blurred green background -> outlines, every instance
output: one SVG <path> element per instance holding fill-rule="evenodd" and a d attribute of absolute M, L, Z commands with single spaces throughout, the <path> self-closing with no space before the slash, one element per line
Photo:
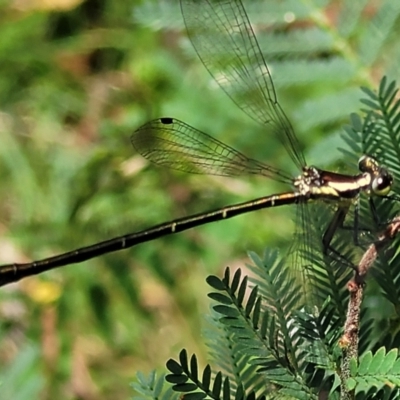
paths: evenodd
<path fill-rule="evenodd" d="M 165 115 L 178 118 L 251 156 L 297 175 L 281 147 L 265 128 L 254 123 L 227 98 L 201 65 L 186 36 L 178 1 L 100 0 L 3 0 L 0 4 L 0 264 L 39 259 L 179 217 L 287 189 L 278 184 L 255 178 L 236 179 L 189 175 L 155 168 L 133 152 L 129 138 L 134 129 L 151 119 Z M 265 247 L 284 246 L 293 231 L 292 213 L 287 209 L 263 211 L 214 224 L 79 264 L 46 273 L 0 289 L 0 399 L 127 399 L 133 394 L 129 386 L 136 371 L 162 367 L 167 359 L 176 355 L 182 347 L 207 357 L 201 342 L 201 323 L 208 306 L 206 275 L 221 272 L 227 264 L 234 268 L 245 265 L 249 249 L 260 253 Z M 360 85 L 374 86 L 384 73 L 395 79 L 398 70 L 400 51 L 398 44 L 399 5 L 392 1 L 317 1 L 304 3 L 296 1 L 243 1 L 269 64 L 280 99 L 303 145 L 309 162 L 322 167 L 352 164 L 354 160 L 342 160 L 339 148 L 344 146 L 341 127 L 359 107 Z"/>

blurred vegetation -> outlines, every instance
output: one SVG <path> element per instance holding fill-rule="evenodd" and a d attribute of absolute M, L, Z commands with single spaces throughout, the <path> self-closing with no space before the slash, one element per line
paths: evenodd
<path fill-rule="evenodd" d="M 18 0 L 1 2 L 0 27 L 0 186 L 1 263 L 21 262 L 45 257 L 182 216 L 281 190 L 281 185 L 256 179 L 227 179 L 186 175 L 154 168 L 133 152 L 128 138 L 135 128 L 158 116 L 172 116 L 187 122 L 255 158 L 297 173 L 288 162 L 283 150 L 267 133 L 236 108 L 205 71 L 186 37 L 178 1 L 44 0 Z M 59 269 L 1 289 L 0 296 L 0 397 L 10 399 L 127 399 L 132 393 L 129 384 L 136 370 L 148 371 L 175 354 L 183 346 L 205 357 L 200 338 L 201 316 L 206 307 L 204 277 L 210 273 L 218 274 L 226 266 L 243 266 L 249 249 L 259 252 L 266 246 L 283 246 L 293 230 L 292 213 L 286 209 L 265 211 L 218 223 L 77 265 Z M 399 5 L 392 1 L 317 1 L 308 5 L 295 1 L 244 1 L 271 70 L 281 102 L 303 144 L 308 161 L 322 167 L 352 163 L 344 161 L 338 148 L 347 146 L 340 135 L 350 112 L 359 110 L 360 85 L 374 87 L 384 73 L 393 78 L 398 71 L 400 49 L 398 45 Z"/>

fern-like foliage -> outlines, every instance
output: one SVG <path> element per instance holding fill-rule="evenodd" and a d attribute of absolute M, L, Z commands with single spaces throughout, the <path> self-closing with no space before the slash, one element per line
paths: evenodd
<path fill-rule="evenodd" d="M 366 95 L 366 97 L 360 101 L 367 107 L 365 111 L 368 117 L 367 122 L 367 127 L 371 130 L 369 134 L 364 136 L 365 140 L 363 148 L 364 152 L 373 153 L 378 156 L 383 156 L 388 167 L 394 171 L 396 180 L 399 180 L 400 176 L 397 171 L 398 167 L 398 161 L 400 158 L 400 145 L 399 141 L 400 135 L 400 119 L 399 115 L 400 101 L 395 81 L 388 82 L 385 76 L 381 81 L 378 92 L 376 93 L 365 87 L 361 88 Z"/>
<path fill-rule="evenodd" d="M 206 397 L 217 400 L 222 399 L 226 400 L 230 399 L 241 400 L 254 400 L 258 399 L 263 400 L 265 396 L 257 397 L 253 390 L 248 396 L 241 385 L 232 388 L 230 378 L 224 377 L 220 371 L 212 377 L 211 367 L 208 365 L 204 368 L 200 378 L 196 356 L 194 355 L 189 359 L 186 351 L 182 350 L 179 355 L 179 362 L 171 359 L 167 363 L 167 367 L 171 373 L 166 376 L 166 380 L 174 385 L 172 388 L 178 392 L 185 393 L 185 398 L 191 400 L 200 400 Z"/>
<path fill-rule="evenodd" d="M 391 398 L 398 398 L 400 395 L 400 360 L 397 348 L 387 352 L 383 347 L 374 353 L 368 351 L 361 356 L 358 364 L 353 360 L 351 368 L 352 376 L 347 383 L 349 388 L 355 389 L 361 396 L 368 391 L 371 395 L 374 391 L 376 394 L 385 392 L 389 395 L 388 387 L 397 388 L 393 390 L 392 389 Z"/>
<path fill-rule="evenodd" d="M 224 372 L 224 375 L 230 379 L 231 387 L 234 388 L 241 384 L 246 390 L 246 392 L 262 393 L 265 389 L 265 383 L 261 375 L 257 373 L 258 366 L 249 362 L 253 356 L 245 352 L 241 351 L 241 344 L 234 339 L 234 335 L 226 325 L 220 321 L 221 315 L 213 310 L 209 323 L 209 328 L 203 332 L 206 339 L 210 357 L 214 360 L 215 367 Z"/>
<path fill-rule="evenodd" d="M 224 316 L 219 320 L 228 326 L 230 331 L 234 332 L 234 339 L 238 341 L 237 351 L 247 355 L 251 355 L 250 364 L 255 364 L 259 366 L 259 371 L 263 370 L 267 380 L 273 385 L 283 382 L 288 391 L 306 390 L 305 379 L 292 373 L 303 361 L 302 354 L 297 354 L 293 345 L 297 339 L 297 334 L 291 326 L 293 322 L 289 315 L 290 303 L 295 300 L 288 297 L 275 297 L 276 301 L 272 302 L 266 301 L 271 309 L 263 310 L 263 304 L 264 298 L 258 294 L 258 286 L 253 286 L 245 298 L 248 288 L 248 277 L 241 278 L 241 273 L 238 269 L 230 282 L 230 271 L 228 267 L 225 272 L 224 278 L 220 280 L 216 277 L 209 277 L 207 281 L 215 289 L 220 291 L 209 293 L 210 297 L 220 303 L 214 306 L 214 310 Z"/>
<path fill-rule="evenodd" d="M 217 348 L 214 344 L 224 341 L 214 335 L 208 339 L 214 355 L 218 356 L 217 361 L 228 355 L 222 364 L 224 371 L 216 372 L 211 386 L 211 369 L 209 365 L 203 370 L 201 380 L 195 356 L 188 361 L 186 352 L 180 352 L 179 361 L 171 360 L 166 364 L 171 373 L 167 378 L 175 390 L 200 398 L 208 396 L 215 399 L 245 398 L 242 396 L 275 398 L 279 396 L 298 399 L 318 399 L 318 394 L 327 383 L 332 381 L 337 362 L 337 358 L 332 350 L 335 346 L 335 320 L 332 316 L 332 310 L 327 305 L 317 317 L 305 312 L 294 312 L 294 304 L 297 304 L 296 294 L 300 289 L 292 280 L 284 281 L 289 277 L 282 263 L 277 260 L 277 255 L 273 252 L 262 260 L 252 254 L 253 261 L 261 268 L 271 270 L 271 292 L 265 291 L 266 297 L 259 294 L 258 286 L 250 284 L 247 276 L 243 277 L 239 269 L 231 276 L 230 268 L 226 269 L 223 280 L 213 275 L 206 280 L 214 290 L 208 295 L 217 303 L 212 307 L 219 316 L 220 331 L 231 333 L 224 336 L 231 347 L 235 354 L 234 358 L 224 351 L 215 355 Z M 221 373 L 236 370 L 235 375 L 231 374 L 223 379 Z M 236 366 L 229 368 L 229 361 Z M 221 386 L 230 388 L 222 390 Z"/>
<path fill-rule="evenodd" d="M 223 367 L 221 371 L 213 373 L 210 364 L 200 371 L 196 356 L 188 357 L 186 350 L 182 350 L 178 360 L 169 360 L 166 365 L 170 372 L 165 379 L 173 385 L 174 390 L 184 394 L 186 398 L 197 400 L 205 398 L 220 399 L 274 399 L 278 398 L 293 399 L 317 399 L 321 396 L 328 396 L 333 399 L 339 398 L 338 389 L 341 352 L 337 344 L 341 331 L 341 322 L 335 315 L 336 311 L 328 298 L 320 310 L 311 313 L 302 309 L 287 309 L 288 300 L 299 287 L 289 288 L 289 293 L 284 293 L 289 287 L 279 288 L 281 281 L 277 280 L 276 285 L 267 298 L 260 295 L 258 287 L 250 283 L 247 276 L 242 277 L 242 270 L 238 270 L 232 275 L 228 267 L 222 279 L 212 275 L 206 280 L 213 290 L 208 296 L 214 300 L 213 310 L 220 316 L 216 323 L 221 336 L 217 336 L 215 332 L 207 338 L 217 365 Z M 400 376 L 398 350 L 394 349 L 387 354 L 383 348 L 374 354 L 369 351 L 362 356 L 359 363 L 354 360 L 351 367 L 352 376 L 347 383 L 349 390 L 356 388 L 356 399 L 396 398 Z M 256 267 L 271 270 L 271 275 L 275 276 L 279 268 L 285 269 L 284 265 L 278 261 L 276 253 L 266 254 L 263 260 L 251 255 Z M 234 374 L 229 374 L 229 370 L 235 370 Z M 222 345 L 219 352 L 217 344 Z M 232 352 L 226 351 L 230 347 Z"/>
<path fill-rule="evenodd" d="M 170 387 L 166 388 L 165 381 L 165 375 L 157 376 L 157 372 L 153 371 L 147 376 L 139 372 L 136 376 L 136 382 L 132 383 L 131 387 L 135 390 L 136 394 L 133 398 L 133 400 L 178 400 L 179 396 L 177 392 Z"/>

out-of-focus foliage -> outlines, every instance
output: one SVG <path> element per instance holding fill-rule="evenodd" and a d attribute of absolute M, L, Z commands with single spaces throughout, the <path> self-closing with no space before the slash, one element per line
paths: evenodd
<path fill-rule="evenodd" d="M 211 134 L 251 156 L 289 170 L 283 149 L 229 101 L 206 73 L 185 35 L 178 1 L 125 0 L 51 1 L 14 0 L 2 3 L 0 17 L 0 228 L 0 263 L 17 262 L 42 258 L 177 217 L 281 190 L 279 185 L 259 180 L 220 179 L 179 174 L 149 166 L 132 149 L 128 138 L 135 127 L 157 116 L 173 116 Z M 78 265 L 64 268 L 1 289 L 0 296 L 0 381 L 13 399 L 128 398 L 131 392 L 128 384 L 137 370 L 148 370 L 162 363 L 182 345 L 201 355 L 199 335 L 205 288 L 203 276 L 220 271 L 227 265 L 242 265 L 247 250 L 261 251 L 267 245 L 283 244 L 292 231 L 291 213 L 287 210 L 272 210 L 216 224 Z M 368 2 L 315 2 L 305 8 L 299 1 L 244 1 L 271 69 L 281 103 L 291 119 L 311 161 L 322 166 L 340 160 L 340 127 L 350 112 L 358 109 L 359 85 L 371 86 L 383 70 L 393 76 L 399 63 L 397 2 L 387 1 L 378 6 Z"/>

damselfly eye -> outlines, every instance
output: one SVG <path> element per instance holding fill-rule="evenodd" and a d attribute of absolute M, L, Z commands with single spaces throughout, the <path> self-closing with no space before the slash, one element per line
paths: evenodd
<path fill-rule="evenodd" d="M 393 183 L 393 178 L 388 172 L 383 170 L 384 171 L 381 171 L 380 175 L 375 178 L 374 179 L 372 183 L 372 189 L 373 193 L 379 196 L 383 196 L 387 195 L 390 191 Z"/>

